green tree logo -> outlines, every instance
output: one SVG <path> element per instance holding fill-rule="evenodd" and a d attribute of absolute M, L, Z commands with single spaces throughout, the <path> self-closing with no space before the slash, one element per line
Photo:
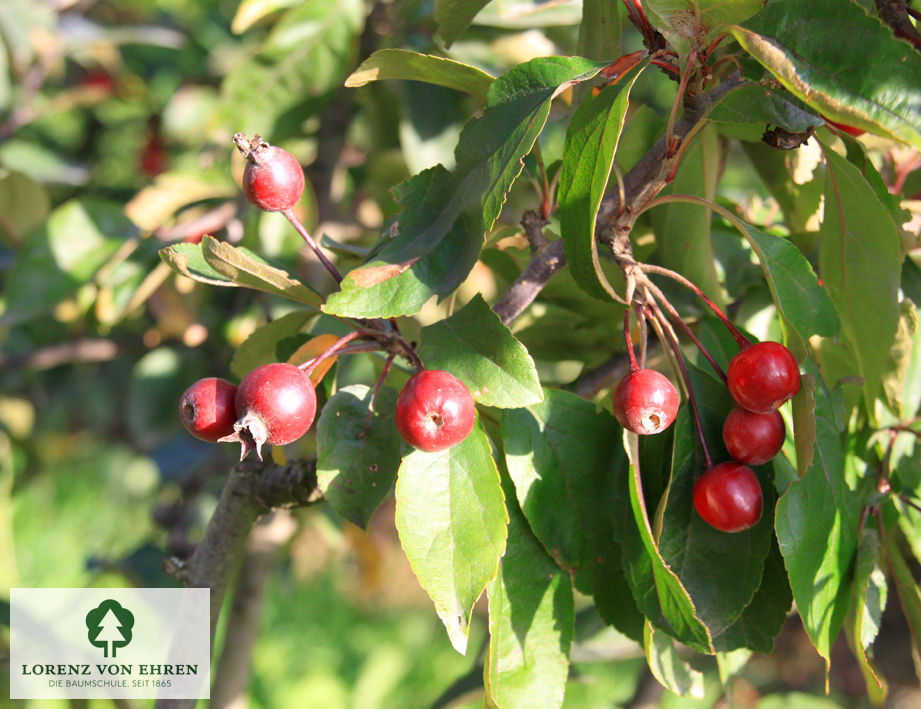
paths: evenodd
<path fill-rule="evenodd" d="M 129 644 L 132 638 L 132 630 L 134 623 L 134 615 L 115 600 L 107 599 L 87 614 L 85 620 L 88 631 L 88 638 L 91 645 L 104 649 L 104 657 L 115 657 L 117 648 L 123 647 Z"/>

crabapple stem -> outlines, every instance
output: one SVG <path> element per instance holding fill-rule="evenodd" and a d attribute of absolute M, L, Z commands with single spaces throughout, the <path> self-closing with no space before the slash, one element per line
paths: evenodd
<path fill-rule="evenodd" d="M 736 328 L 721 309 L 694 283 L 675 271 L 656 265 L 644 263 L 638 263 L 639 268 L 646 273 L 654 273 L 668 277 L 684 286 L 696 294 L 715 314 L 729 331 L 741 349 L 752 343 Z"/>
<path fill-rule="evenodd" d="M 295 214 L 292 207 L 281 211 L 295 229 L 302 237 L 323 265 L 338 283 L 341 283 L 343 277 L 335 266 L 325 255 Z"/>
<path fill-rule="evenodd" d="M 636 358 L 630 330 L 630 315 L 631 309 L 627 308 L 624 313 L 624 319 L 623 326 L 626 349 L 630 363 L 630 371 L 635 372 L 640 368 Z"/>
<path fill-rule="evenodd" d="M 649 282 L 648 287 L 654 298 L 665 308 L 669 315 L 678 325 L 692 341 L 712 367 L 723 382 L 724 384 L 728 381 L 725 373 L 693 331 L 680 316 L 661 291 L 654 285 Z"/>
<path fill-rule="evenodd" d="M 372 338 L 378 340 L 380 344 L 372 349 L 381 349 L 390 350 L 388 344 L 396 343 L 401 351 L 419 372 L 425 368 L 413 347 L 400 334 L 384 332 L 378 329 L 367 329 L 356 330 L 340 338 L 320 354 L 299 366 L 308 377 L 322 361 L 342 350 L 351 342 L 359 337 Z M 366 348 L 353 351 L 368 351 Z"/>
<path fill-rule="evenodd" d="M 672 334 L 664 315 L 653 300 L 652 306 L 655 317 L 655 321 L 659 323 L 661 331 L 669 347 L 674 354 L 685 385 L 692 414 L 705 459 L 706 469 L 713 468 L 713 460 L 704 434 L 695 396 L 692 388 L 689 374 L 679 344 Z"/>

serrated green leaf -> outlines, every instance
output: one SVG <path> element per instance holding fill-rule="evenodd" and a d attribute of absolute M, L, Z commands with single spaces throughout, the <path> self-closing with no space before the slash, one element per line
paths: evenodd
<path fill-rule="evenodd" d="M 533 534 L 516 501 L 513 483 L 504 475 L 503 482 L 509 516 L 507 548 L 500 564 L 499 575 L 488 585 L 490 642 L 484 669 L 484 685 L 491 700 L 499 707 L 527 706 L 534 709 L 553 709 L 562 705 L 569 667 L 569 653 L 574 631 L 574 604 L 572 582 L 569 576 L 555 565 Z"/>
<path fill-rule="evenodd" d="M 773 651 L 774 642 L 784 626 L 793 601 L 792 594 L 776 538 L 772 534 L 771 547 L 765 561 L 761 584 L 751 601 L 732 625 L 713 638 L 715 648 L 722 652 L 731 652 L 739 648 L 745 648 L 768 655 Z"/>
<path fill-rule="evenodd" d="M 453 292 L 467 276 L 483 245 L 484 231 L 493 227 L 505 201 L 507 192 L 522 171 L 524 157 L 529 153 L 547 118 L 553 98 L 570 85 L 593 78 L 605 65 L 576 57 L 543 57 L 515 67 L 494 81 L 488 90 L 488 104 L 482 116 L 471 120 L 463 130 L 455 151 L 456 167 L 452 173 L 439 165 L 416 175 L 394 190 L 395 197 L 405 207 L 395 224 L 388 228 L 383 247 L 372 261 L 346 275 L 338 292 L 331 294 L 323 310 L 327 312 L 350 317 L 389 317 L 415 314 L 433 294 L 443 298 Z"/>
<path fill-rule="evenodd" d="M 662 265 L 678 272 L 693 282 L 719 306 L 724 307 L 722 292 L 710 237 L 712 216 L 710 212 L 688 204 L 670 203 L 650 212 Z M 691 194 L 713 201 L 723 167 L 719 137 L 713 126 L 705 126 L 699 135 L 695 137 L 683 156 L 674 179 L 664 194 Z"/>
<path fill-rule="evenodd" d="M 612 514 L 616 482 L 623 479 L 626 463 L 622 450 L 610 444 L 620 436 L 621 429 L 610 414 L 596 410 L 593 404 L 565 391 L 547 389 L 543 403 L 503 412 L 502 429 L 506 462 L 523 512 L 536 536 L 559 567 L 572 574 L 577 588 L 584 593 L 593 595 L 605 620 L 632 637 L 639 638 L 641 619 L 633 604 L 621 570 Z"/>
<path fill-rule="evenodd" d="M 494 81 L 494 77 L 477 68 L 452 59 L 395 48 L 378 50 L 365 60 L 345 81 L 345 86 L 353 88 L 363 86 L 371 82 L 390 79 L 414 80 L 458 90 L 469 94 L 485 103 L 490 85 Z"/>
<path fill-rule="evenodd" d="M 696 615 L 706 626 L 711 636 L 720 634 L 733 624 L 750 602 L 761 584 L 764 562 L 771 546 L 774 492 L 764 474 L 759 474 L 763 495 L 763 512 L 761 520 L 750 529 L 730 534 L 718 531 L 702 520 L 693 507 L 693 490 L 696 479 L 707 467 L 688 406 L 683 407 L 672 425 L 674 438 L 670 467 L 670 481 L 657 511 L 657 548 L 666 565 L 676 574 L 697 610 Z M 700 422 L 715 462 L 729 459 L 722 445 L 722 425 L 734 405 L 723 383 L 692 365 L 688 365 Z"/>
<path fill-rule="evenodd" d="M 373 513 L 390 491 L 396 477 L 401 458 L 402 440 L 394 424 L 397 391 L 389 387 L 383 387 L 377 393 L 371 410 L 373 390 L 367 386 L 359 384 L 345 387 L 334 394 L 324 406 L 317 424 L 317 472 L 318 486 L 325 500 L 344 518 L 362 528 L 366 528 Z"/>
<path fill-rule="evenodd" d="M 230 370 L 238 379 L 242 379 L 247 373 L 264 364 L 275 362 L 287 362 L 290 356 L 309 339 L 308 326 L 316 316 L 315 311 L 295 311 L 284 315 L 256 329 L 235 351 L 230 364 Z"/>
<path fill-rule="evenodd" d="M 851 646 L 865 679 L 868 694 L 875 706 L 882 706 L 888 692 L 888 686 L 882 675 L 872 661 L 872 653 L 868 652 L 878 632 L 887 600 L 888 588 L 885 574 L 879 566 L 882 548 L 879 533 L 874 529 L 864 527 L 860 532 L 858 540 L 853 602 L 848 625 L 846 629 Z"/>
<path fill-rule="evenodd" d="M 99 199 L 74 199 L 56 208 L 28 241 L 6 278 L 0 304 L 0 324 L 5 327 L 24 321 L 48 311 L 61 300 L 73 296 L 81 287 L 90 282 L 99 270 L 127 240 L 137 236 L 137 229 L 124 215 L 122 205 Z"/>
<path fill-rule="evenodd" d="M 900 313 L 898 328 L 883 371 L 882 386 L 891 411 L 901 421 L 911 421 L 915 416 L 921 396 L 921 334 L 918 314 L 914 303 L 908 298 L 899 303 Z"/>
<path fill-rule="evenodd" d="M 162 260 L 175 272 L 199 282 L 217 286 L 250 288 L 286 297 L 308 306 L 318 306 L 322 301 L 322 297 L 310 287 L 281 269 L 274 266 L 257 254 L 244 247 L 235 247 L 205 235 L 200 244 L 182 243 L 163 248 L 159 253 Z"/>
<path fill-rule="evenodd" d="M 818 283 L 818 279 L 810 264 L 791 241 L 766 233 L 748 224 L 746 230 L 748 239 L 759 259 L 776 306 L 788 323 L 793 326 L 799 335 L 805 339 L 815 334 L 832 337 L 837 336 L 840 326 L 837 312 L 827 292 Z"/>
<path fill-rule="evenodd" d="M 542 401 L 543 394 L 535 365 L 527 351 L 478 293 L 472 300 L 450 317 L 423 328 L 420 337 L 419 355 L 428 369 L 441 369 L 449 372 L 466 384 L 477 403 L 502 408 L 516 408 Z"/>
<path fill-rule="evenodd" d="M 568 264 L 577 282 L 588 294 L 605 301 L 615 301 L 601 267 L 595 241 L 595 219 L 608 183 L 626 116 L 631 88 L 648 63 L 645 59 L 624 75 L 615 85 L 607 87 L 596 96 L 588 97 L 581 104 L 572 119 L 567 131 L 558 195 L 558 213 Z"/>
<path fill-rule="evenodd" d="M 821 227 L 821 239 L 819 247 L 819 264 L 824 284 L 841 318 L 842 333 L 853 352 L 858 366 L 858 372 L 864 379 L 864 398 L 868 411 L 872 413 L 882 374 L 897 329 L 899 316 L 898 293 L 903 256 L 898 228 L 888 212 L 858 169 L 831 149 L 826 148 L 825 214 Z"/>
<path fill-rule="evenodd" d="M 825 117 L 907 143 L 917 148 L 921 147 L 921 57 L 909 43 L 895 38 L 891 30 L 857 4 L 846 0 L 813 0 L 807 3 L 796 0 L 779 0 L 769 4 L 757 15 L 741 26 L 732 27 L 731 32 L 742 47 L 777 77 L 788 90 Z M 860 41 L 841 41 L 849 37 L 859 37 Z"/>
<path fill-rule="evenodd" d="M 821 656 L 829 663 L 832 644 L 841 629 L 848 606 L 856 544 L 858 516 L 856 499 L 845 480 L 845 460 L 833 407 L 826 390 L 820 387 L 816 393 L 817 441 L 812 464 L 801 479 L 791 485 L 778 501 L 775 516 L 775 528 L 797 608 L 807 633 Z"/>
<path fill-rule="evenodd" d="M 694 603 L 675 572 L 669 568 L 658 548 L 648 510 L 643 477 L 666 473 L 651 469 L 646 473 L 641 471 L 644 456 L 640 455 L 640 443 L 636 434 L 625 433 L 624 437 L 631 463 L 625 489 L 618 489 L 614 507 L 616 531 L 627 579 L 639 609 L 654 626 L 698 651 L 710 653 L 714 650 L 710 633 L 698 615 Z"/>
<path fill-rule="evenodd" d="M 468 630 L 474 604 L 497 572 L 500 558 L 505 550 L 508 519 L 498 471 L 486 436 L 478 424 L 466 439 L 452 448 L 434 453 L 414 450 L 405 456 L 399 470 L 396 485 L 396 524 L 402 546 L 417 578 L 431 598 L 455 649 L 463 655 L 466 651 Z"/>
<path fill-rule="evenodd" d="M 644 647 L 648 665 L 652 673 L 662 686 L 678 696 L 704 699 L 704 677 L 702 672 L 694 669 L 678 654 L 674 638 L 653 627 L 652 623 L 647 622 L 644 627 Z"/>

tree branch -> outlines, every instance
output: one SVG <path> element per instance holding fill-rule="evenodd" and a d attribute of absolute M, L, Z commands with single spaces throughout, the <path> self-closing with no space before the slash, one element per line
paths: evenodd
<path fill-rule="evenodd" d="M 675 154 L 675 148 L 663 135 L 625 176 L 623 181 L 625 198 L 622 206 L 618 188 L 609 191 L 602 200 L 596 219 L 595 234 L 600 243 L 610 243 L 615 220 L 619 231 L 628 233 L 637 212 L 666 186 L 680 153 Z M 556 240 L 535 252 L 529 264 L 495 305 L 494 310 L 506 326 L 515 320 L 533 301 L 546 284 L 566 263 L 563 240 Z M 709 92 L 691 97 L 685 102 L 685 111 L 675 125 L 671 136 L 681 142 L 692 133 L 711 107 L 743 81 L 737 74 Z"/>
<path fill-rule="evenodd" d="M 216 626 L 229 583 L 242 558 L 251 528 L 261 516 L 276 507 L 291 507 L 307 505 L 320 500 L 316 477 L 316 460 L 300 460 L 281 466 L 269 462 L 245 461 L 234 467 L 227 481 L 201 541 L 187 562 L 171 558 L 166 563 L 166 571 L 177 577 L 186 587 L 211 588 L 210 601 L 211 644 L 213 649 Z M 157 709 L 177 709 L 195 706 L 195 700 L 157 700 Z"/>

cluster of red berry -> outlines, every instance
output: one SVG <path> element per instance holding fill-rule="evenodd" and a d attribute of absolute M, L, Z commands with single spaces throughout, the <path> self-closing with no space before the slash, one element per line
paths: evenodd
<path fill-rule="evenodd" d="M 181 422 L 192 435 L 209 442 L 240 442 L 242 447 L 241 459 L 254 449 L 261 460 L 261 445 L 286 445 L 302 437 L 310 428 L 316 415 L 317 397 L 308 373 L 323 359 L 335 353 L 357 336 L 381 336 L 381 332 L 363 331 L 343 337 L 325 353 L 301 366 L 284 363 L 270 363 L 250 371 L 237 386 L 223 378 L 209 377 L 197 381 L 185 391 L 180 400 L 179 411 Z M 403 439 L 413 447 L 429 452 L 450 448 L 466 438 L 475 424 L 475 403 L 467 387 L 457 378 L 445 371 L 423 369 L 417 358 L 415 363 L 419 371 L 409 379 L 398 397 L 394 422 Z M 306 188 L 304 174 L 296 158 L 284 149 L 269 144 L 257 135 L 250 139 L 240 132 L 234 136 L 234 142 L 247 161 L 242 180 L 243 191 L 247 199 L 262 210 L 284 213 L 294 223 L 293 208 Z M 322 255 L 309 235 L 296 223 L 305 239 L 335 277 L 339 273 Z"/>
<path fill-rule="evenodd" d="M 722 431 L 723 441 L 732 459 L 711 467 L 695 481 L 693 503 L 700 517 L 717 529 L 727 532 L 737 532 L 750 528 L 760 520 L 762 512 L 762 490 L 757 476 L 748 465 L 760 465 L 769 461 L 780 451 L 786 436 L 785 423 L 777 409 L 799 391 L 800 377 L 798 365 L 792 353 L 780 343 L 767 341 L 745 346 L 731 361 L 727 373 L 727 387 L 737 406 L 726 418 Z M 613 412 L 622 426 L 636 434 L 647 435 L 662 432 L 675 420 L 679 405 L 679 394 L 667 377 L 652 369 L 638 368 L 622 379 L 613 393 Z"/>
<path fill-rule="evenodd" d="M 180 418 L 187 431 L 200 439 L 212 442 L 241 442 L 241 459 L 254 448 L 260 460 L 262 444 L 283 445 L 296 441 L 310 429 L 316 415 L 317 403 L 315 390 L 308 376 L 299 367 L 286 363 L 270 363 L 254 369 L 236 386 L 224 378 L 211 377 L 198 380 L 182 394 L 179 405 Z M 429 452 L 444 450 L 464 440 L 475 424 L 475 403 L 467 387 L 451 374 L 440 370 L 423 370 L 411 377 L 399 395 L 394 422 L 403 439 L 413 447 Z"/>

